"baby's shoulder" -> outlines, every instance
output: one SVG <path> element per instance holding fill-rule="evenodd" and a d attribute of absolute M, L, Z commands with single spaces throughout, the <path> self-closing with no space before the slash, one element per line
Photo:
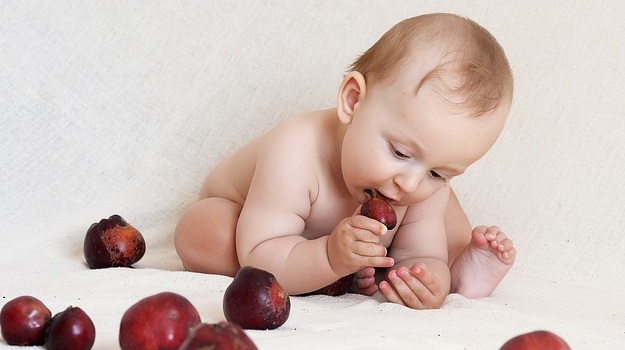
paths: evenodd
<path fill-rule="evenodd" d="M 318 112 L 310 112 L 289 117 L 251 143 L 246 146 L 245 154 L 253 154 L 254 159 L 252 171 L 255 184 L 259 187 L 266 188 L 272 188 L 281 193 L 290 193 L 294 197 L 300 197 L 309 199 L 315 197 L 319 190 L 318 186 L 320 179 L 326 176 L 326 167 L 320 145 L 324 143 L 323 136 L 325 132 L 320 125 Z"/>
<path fill-rule="evenodd" d="M 262 145 L 263 151 L 288 155 L 300 158 L 313 157 L 320 152 L 320 147 L 327 142 L 329 132 L 328 123 L 330 111 L 313 111 L 304 113 L 297 114 L 285 119 L 262 137 Z"/>
<path fill-rule="evenodd" d="M 313 111 L 296 114 L 285 119 L 276 126 L 272 131 L 273 133 L 287 137 L 316 137 L 328 131 L 326 126 L 331 116 L 330 111 L 323 110 L 321 111 Z M 276 135 L 272 135 L 274 138 Z"/>

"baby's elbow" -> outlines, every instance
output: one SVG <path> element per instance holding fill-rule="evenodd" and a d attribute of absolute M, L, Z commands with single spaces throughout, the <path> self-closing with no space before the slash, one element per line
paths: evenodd
<path fill-rule="evenodd" d="M 257 244 L 237 244 L 237 256 L 239 263 L 241 267 L 247 266 L 251 266 L 271 272 L 272 271 L 271 264 L 272 259 L 271 255 L 271 251 L 264 247 L 262 243 Z"/>

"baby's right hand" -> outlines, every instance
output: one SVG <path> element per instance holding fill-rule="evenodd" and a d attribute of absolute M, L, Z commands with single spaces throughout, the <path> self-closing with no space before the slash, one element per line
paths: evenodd
<path fill-rule="evenodd" d="M 368 267 L 393 267 L 394 261 L 391 257 L 386 257 L 387 251 L 385 247 L 380 243 L 380 236 L 387 232 L 387 228 L 382 224 L 372 219 L 359 215 L 355 215 L 344 219 L 337 225 L 329 237 L 327 249 L 329 262 L 332 269 L 338 276 L 343 276 L 358 271 L 363 268 Z"/>

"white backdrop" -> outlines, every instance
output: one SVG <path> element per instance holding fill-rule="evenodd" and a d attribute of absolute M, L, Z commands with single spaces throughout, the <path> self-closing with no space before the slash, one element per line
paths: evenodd
<path fill-rule="evenodd" d="M 596 339 L 625 343 L 623 332 L 601 334 L 601 329 L 624 328 L 625 308 L 619 298 L 625 289 L 625 187 L 622 180 L 625 169 L 625 101 L 623 97 L 625 70 L 620 53 L 625 50 L 625 6 L 619 1 L 507 1 L 424 2 L 332 1 L 238 1 L 15 1 L 0 1 L 0 248 L 0 291 L 3 301 L 18 295 L 42 293 L 60 306 L 81 297 L 86 306 L 114 299 L 115 291 L 133 275 L 147 289 L 123 295 L 126 301 L 110 314 L 98 316 L 103 335 L 95 346 L 114 349 L 117 315 L 140 295 L 178 285 L 172 281 L 207 278 L 182 272 L 173 248 L 171 233 L 181 211 L 194 200 L 205 174 L 225 155 L 294 112 L 333 106 L 341 76 L 354 58 L 377 40 L 381 34 L 401 19 L 427 12 L 451 12 L 470 17 L 491 31 L 506 50 L 515 75 L 515 95 L 509 122 L 492 152 L 453 182 L 473 224 L 498 224 L 513 237 L 518 250 L 518 262 L 491 301 L 503 309 L 518 300 L 539 305 L 580 297 L 553 309 L 537 307 L 532 317 L 479 341 L 452 324 L 459 337 L 435 339 L 443 344 L 486 345 L 493 348 L 524 325 L 557 326 L 538 322 L 544 315 L 577 341 L 580 348 Z M 148 243 L 148 253 L 133 271 L 88 271 L 82 259 L 82 240 L 88 225 L 117 212 L 142 231 Z M 583 304 L 603 323 L 594 334 L 577 333 L 574 326 L 580 324 L 571 308 Z M 260 345 L 280 346 L 264 333 L 254 334 Z M 215 276 L 216 292 L 227 280 Z M 446 312 L 459 301 L 452 296 Z M 203 318 L 220 318 L 207 311 Z M 476 308 L 470 302 L 462 312 Z M 533 283 L 543 286 L 538 295 Z M 484 316 L 472 313 L 468 320 Z M 316 308 L 325 304 L 313 299 Z"/>

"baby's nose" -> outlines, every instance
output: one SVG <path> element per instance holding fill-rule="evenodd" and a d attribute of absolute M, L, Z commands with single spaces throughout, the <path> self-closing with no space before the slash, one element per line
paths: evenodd
<path fill-rule="evenodd" d="M 406 172 L 398 174 L 394 179 L 395 184 L 399 187 L 402 192 L 407 193 L 412 193 L 416 191 L 419 185 L 423 179 L 425 175 L 425 171 L 419 171 L 415 172 Z"/>

